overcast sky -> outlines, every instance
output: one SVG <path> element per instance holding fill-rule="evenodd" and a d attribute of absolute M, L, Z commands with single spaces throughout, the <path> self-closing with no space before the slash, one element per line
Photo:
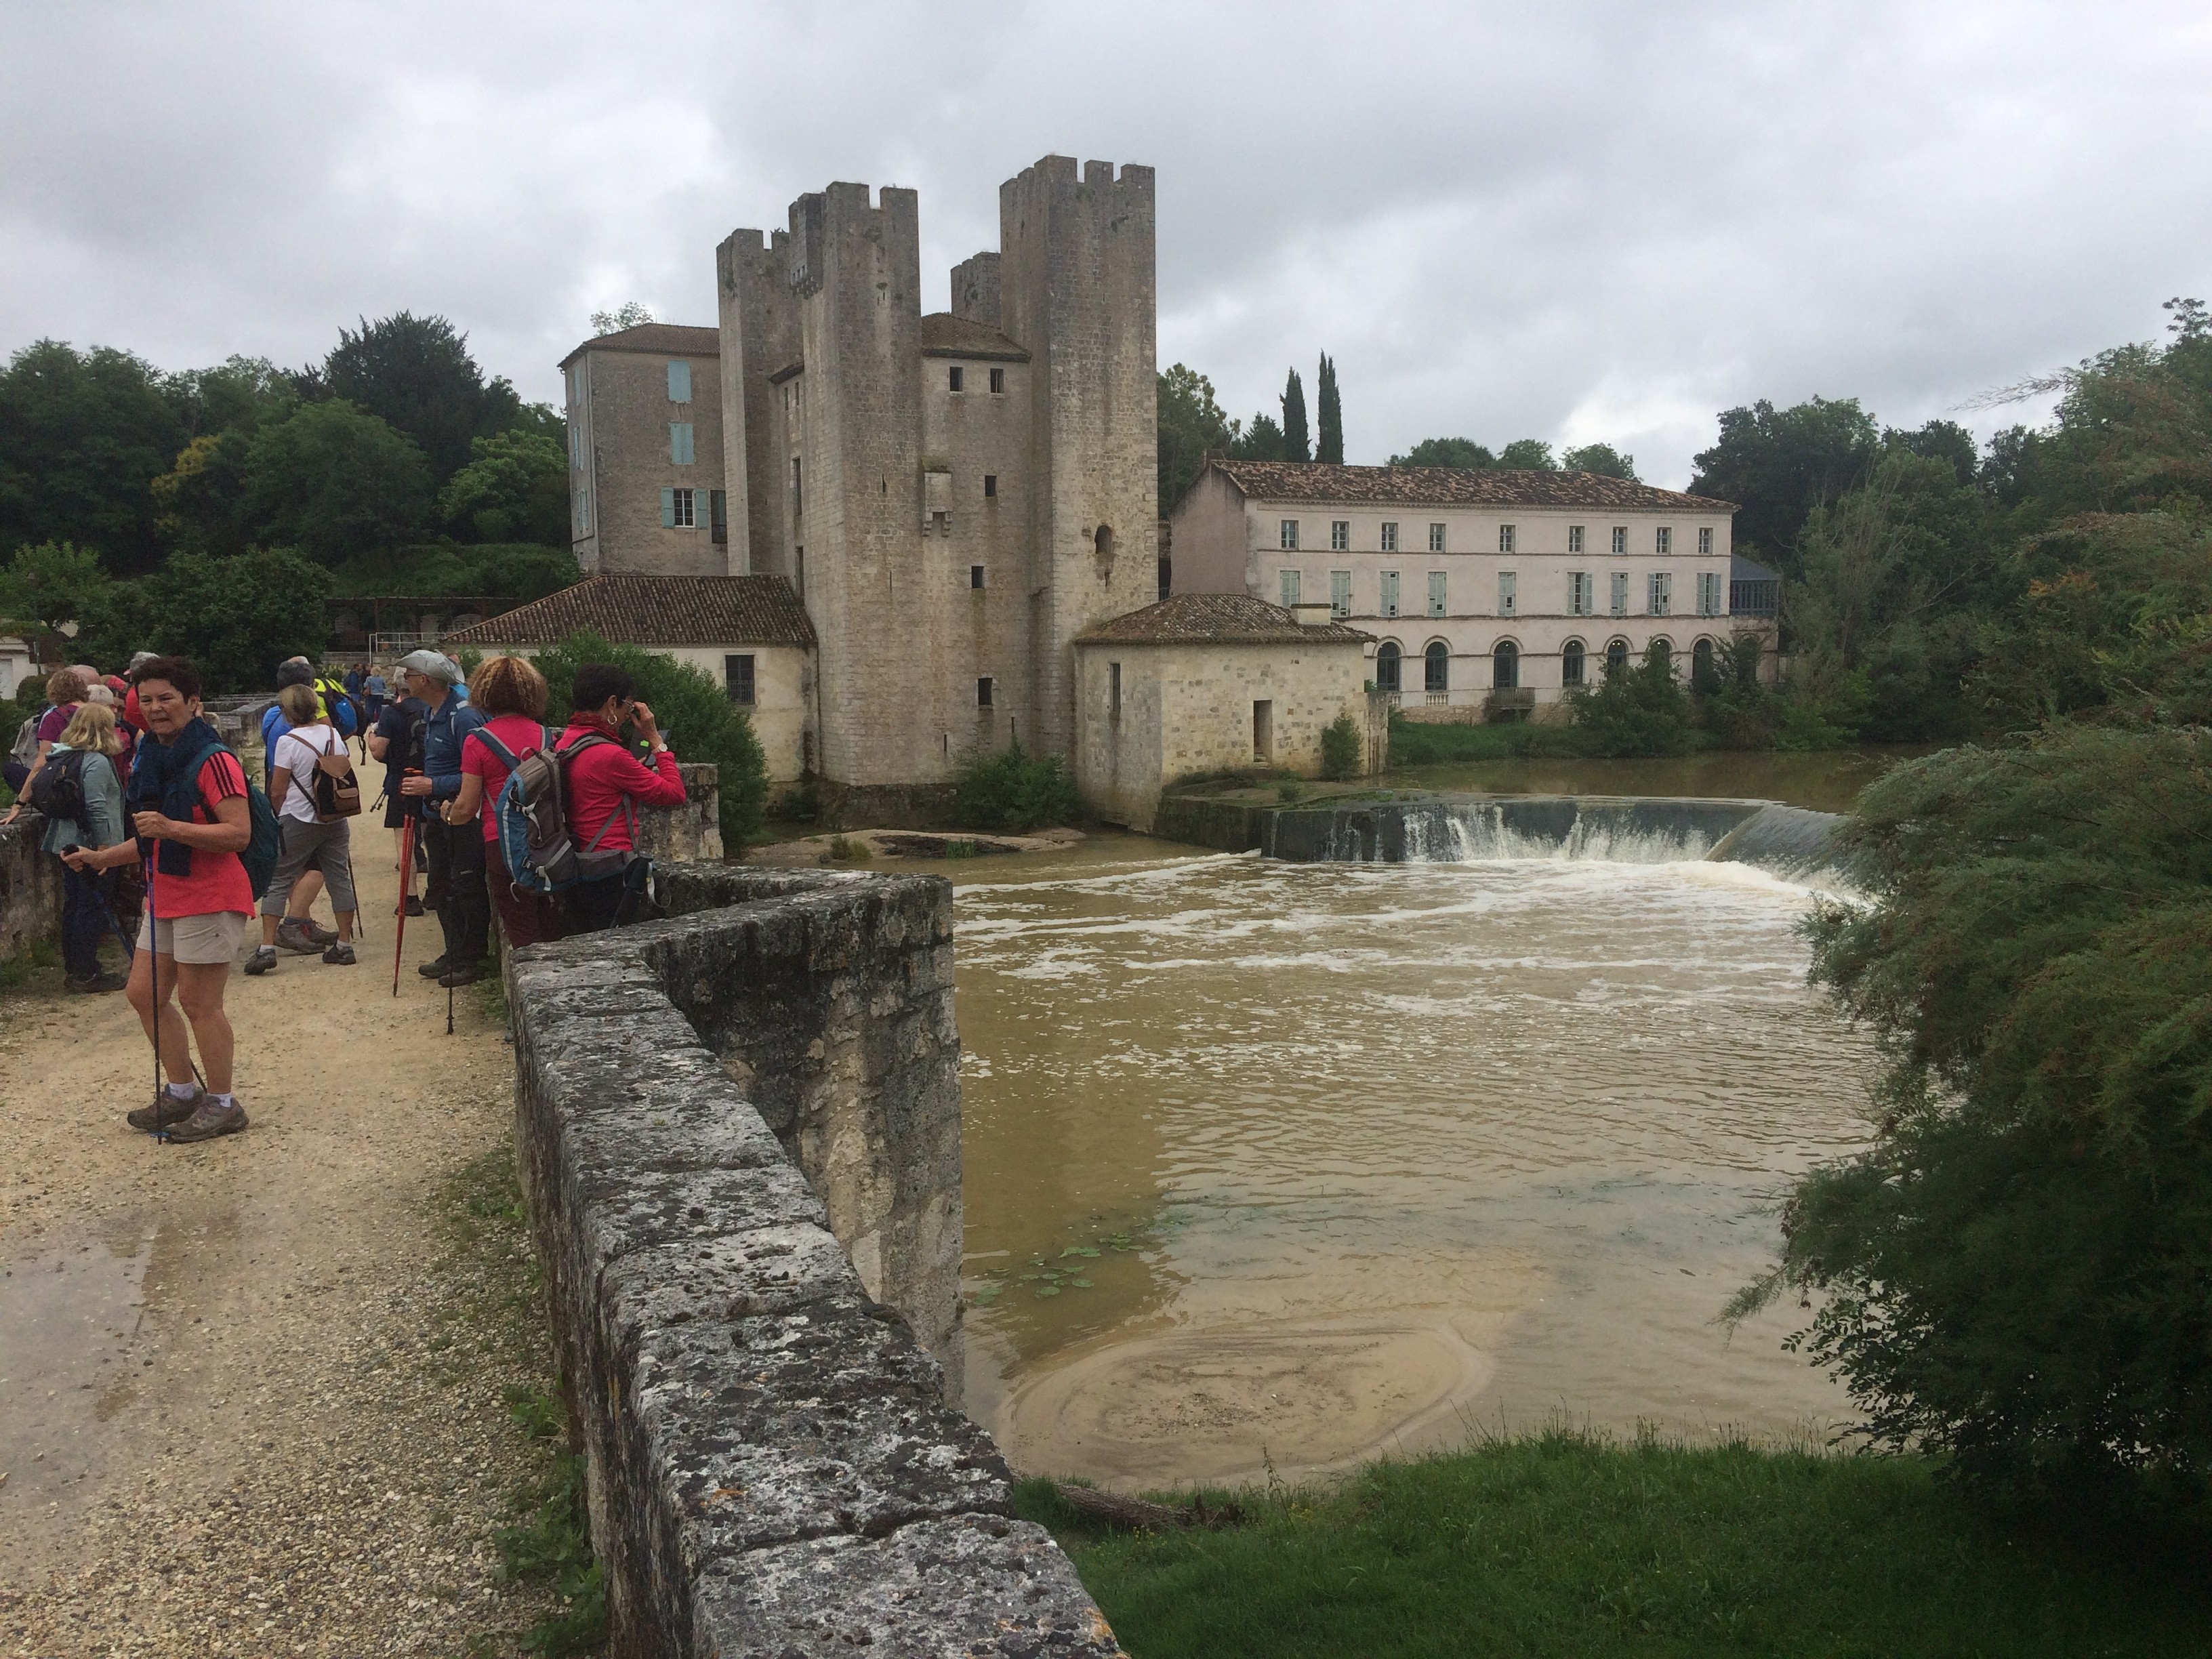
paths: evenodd
<path fill-rule="evenodd" d="M 125 3 L 122 0 L 0 1 L 0 352 L 44 337 L 127 347 L 169 368 L 258 354 L 294 367 L 321 358 L 340 324 L 403 308 L 448 315 L 489 369 L 546 400 L 591 312 L 641 299 L 664 320 L 714 321 L 713 246 L 733 227 L 782 225 L 791 198 L 836 179 L 921 190 L 926 309 L 945 306 L 950 264 L 997 240 L 996 185 L 1047 151 L 1158 169 L 1159 357 L 1208 373 L 1233 416 L 1274 406 L 1286 367 L 1334 355 L 1343 386 L 1348 459 L 1378 462 L 1426 434 L 1616 442 L 1652 482 L 1679 485 L 1727 405 L 1855 394 L 1892 424 L 1916 424 L 1984 390 L 2160 330 L 2163 299 L 2212 291 L 2212 5 L 2192 3 L 1633 4 L 1270 6 L 490 3 Z"/>

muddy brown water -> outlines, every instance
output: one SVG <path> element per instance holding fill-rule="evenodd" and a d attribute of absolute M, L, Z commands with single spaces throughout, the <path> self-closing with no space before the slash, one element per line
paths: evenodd
<path fill-rule="evenodd" d="M 1560 1418 L 1620 1432 L 1817 1436 L 1849 1414 L 1841 1389 L 1780 1346 L 1802 1314 L 1790 1307 L 1727 1333 L 1716 1320 L 1729 1295 L 1771 1260 L 1774 1198 L 1790 1176 L 1858 1140 L 1870 1052 L 1804 984 L 1806 890 L 1740 866 L 1559 860 L 1368 866 L 1287 865 L 1115 835 L 1068 854 L 955 869 L 963 1089 L 969 1407 L 1021 1467 L 1138 1487 L 1330 1468 Z"/>

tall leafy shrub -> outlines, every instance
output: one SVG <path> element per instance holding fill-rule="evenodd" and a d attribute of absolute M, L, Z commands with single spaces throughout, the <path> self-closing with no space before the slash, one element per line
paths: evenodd
<path fill-rule="evenodd" d="M 955 776 L 953 811 L 957 827 L 1017 834 L 1072 822 L 1079 810 L 1073 781 L 1059 757 L 1032 757 L 1016 744 L 1003 750 L 972 753 Z"/>

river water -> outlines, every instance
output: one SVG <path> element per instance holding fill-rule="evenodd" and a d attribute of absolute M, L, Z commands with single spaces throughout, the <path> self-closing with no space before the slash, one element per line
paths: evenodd
<path fill-rule="evenodd" d="M 1624 1432 L 1818 1434 L 1848 1412 L 1839 1389 L 1779 1345 L 1802 1314 L 1774 1310 L 1729 1335 L 1714 1321 L 1727 1297 L 1772 1258 L 1772 1199 L 1790 1176 L 1856 1140 L 1869 1053 L 1804 985 L 1806 891 L 1742 866 L 1559 860 L 1361 866 L 1281 864 L 1109 835 L 1067 854 L 958 866 L 957 951 L 963 1069 L 969 1405 L 1021 1468 L 1137 1486 L 1322 1468 L 1560 1417 Z"/>

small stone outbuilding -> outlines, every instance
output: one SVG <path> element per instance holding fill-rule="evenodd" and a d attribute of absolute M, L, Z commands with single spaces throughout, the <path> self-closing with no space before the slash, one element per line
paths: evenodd
<path fill-rule="evenodd" d="M 580 632 L 593 632 L 612 642 L 641 647 L 697 666 L 715 680 L 750 717 L 772 782 L 793 782 L 814 769 L 815 634 L 804 606 L 786 579 L 775 575 L 687 577 L 622 574 L 595 575 L 541 599 L 443 637 L 444 647 L 505 651 L 526 657 Z M 683 733 L 673 736 L 680 754 Z"/>
<path fill-rule="evenodd" d="M 1278 606 L 1247 594 L 1181 594 L 1094 626 L 1077 637 L 1075 774 L 1085 805 L 1106 821 L 1149 831 L 1163 791 L 1177 781 L 1259 766 L 1310 777 L 1321 774 L 1322 732 L 1347 714 L 1361 730 L 1363 770 L 1378 771 L 1387 757 L 1387 708 L 1369 693 L 1373 636 L 1329 620 L 1327 605 Z"/>

